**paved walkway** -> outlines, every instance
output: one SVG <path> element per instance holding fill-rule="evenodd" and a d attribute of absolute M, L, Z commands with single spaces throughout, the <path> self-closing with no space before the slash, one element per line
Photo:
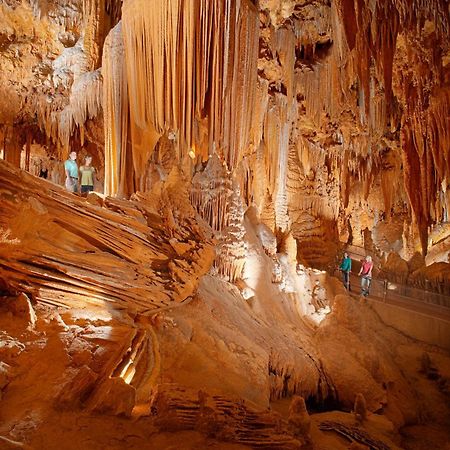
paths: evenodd
<path fill-rule="evenodd" d="M 435 293 L 407 287 L 417 292 L 419 296 L 405 295 L 401 291 L 403 286 L 377 279 L 373 279 L 371 285 L 369 298 L 381 302 L 430 316 L 439 318 L 450 322 L 450 297 L 445 296 Z M 360 277 L 351 273 L 350 280 L 350 284 L 351 288 L 350 293 L 354 296 L 359 296 L 361 291 L 360 282 Z"/>

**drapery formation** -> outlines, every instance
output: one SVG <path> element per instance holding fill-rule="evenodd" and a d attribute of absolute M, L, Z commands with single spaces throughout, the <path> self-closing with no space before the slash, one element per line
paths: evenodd
<path fill-rule="evenodd" d="M 124 57 L 113 64 L 123 64 L 123 68 L 114 72 L 104 69 L 105 84 L 111 86 L 119 84 L 128 91 L 128 108 L 123 107 L 122 113 L 128 115 L 128 119 L 120 119 L 121 124 L 130 124 L 116 129 L 116 134 L 130 134 L 134 176 L 138 188 L 144 186 L 146 165 L 159 137 L 165 134 L 175 141 L 179 161 L 189 153 L 193 157 L 199 156 L 204 159 L 216 151 L 226 162 L 229 169 L 234 169 L 242 158 L 245 149 L 251 145 L 252 113 L 255 107 L 257 75 L 259 19 L 255 6 L 246 0 L 240 2 L 199 0 L 187 2 L 176 0 L 164 2 L 150 2 L 138 0 L 127 0 L 123 6 L 123 21 L 121 34 L 124 44 Z M 117 99 L 105 96 L 105 103 L 105 124 L 118 119 L 108 103 L 117 103 Z M 107 143 L 106 155 L 121 154 L 122 150 L 115 142 L 124 141 L 123 137 Z M 118 184 L 107 183 L 107 193 L 118 194 Z M 126 83 L 106 79 L 119 74 L 126 77 Z M 104 68 L 112 64 L 107 61 L 113 53 L 105 51 L 103 58 Z M 122 102 L 126 95 L 120 89 L 108 91 L 120 97 Z M 115 165 L 107 159 L 106 165 Z"/>
<path fill-rule="evenodd" d="M 245 202 L 257 204 L 263 217 L 271 217 L 271 228 L 289 229 L 292 210 L 336 221 L 350 203 L 366 202 L 375 185 L 384 201 L 384 212 L 388 215 L 405 198 L 421 236 L 422 250 L 426 250 L 427 228 L 431 222 L 445 217 L 449 201 L 447 189 L 449 171 L 448 136 L 449 90 L 445 81 L 442 48 L 435 44 L 444 41 L 449 29 L 448 11 L 443 0 L 405 2 L 401 0 L 365 2 L 358 0 L 341 0 L 309 9 L 307 5 L 296 7 L 287 21 L 275 23 L 248 0 L 233 2 L 229 0 L 160 1 L 126 0 L 123 6 L 121 28 L 110 34 L 103 55 L 104 99 L 106 139 L 107 194 L 127 195 L 137 189 L 145 189 L 151 154 L 163 135 L 181 162 L 186 156 L 204 161 L 215 152 L 225 162 L 229 171 L 236 174 Z M 414 44 L 419 29 L 425 39 L 420 46 Z M 120 43 L 120 56 L 110 49 L 113 41 Z M 332 204 L 326 198 L 336 194 L 341 203 Z M 393 182 L 404 175 L 404 189 Z M 313 193 L 310 186 L 320 186 Z"/>

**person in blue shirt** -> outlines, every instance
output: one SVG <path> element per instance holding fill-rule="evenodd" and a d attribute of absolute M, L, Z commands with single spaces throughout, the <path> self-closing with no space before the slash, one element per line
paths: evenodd
<path fill-rule="evenodd" d="M 350 291 L 350 278 L 349 278 L 351 270 L 352 261 L 347 252 L 345 252 L 340 267 L 339 265 L 339 269 L 342 271 L 343 277 L 343 283 L 346 289 Z"/>
<path fill-rule="evenodd" d="M 69 157 L 64 164 L 66 176 L 65 187 L 70 192 L 78 192 L 78 179 L 79 175 L 78 168 L 76 161 L 77 153 L 73 150 L 69 155 Z"/>

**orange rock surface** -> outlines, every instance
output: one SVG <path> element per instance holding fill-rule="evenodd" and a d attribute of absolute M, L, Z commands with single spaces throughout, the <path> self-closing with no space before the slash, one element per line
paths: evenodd
<path fill-rule="evenodd" d="M 0 4 L 0 449 L 245 449 L 446 449 L 450 444 L 449 380 L 450 242 L 450 134 L 450 12 L 447 0 L 167 0 L 3 0 Z M 90 154 L 95 171 L 94 192 L 84 195 L 65 191 L 64 160 L 75 150 L 79 167 Z M 369 299 L 359 298 L 355 277 L 366 254 L 372 256 L 374 278 Z M 354 260 L 349 293 L 335 277 L 344 248 Z"/>

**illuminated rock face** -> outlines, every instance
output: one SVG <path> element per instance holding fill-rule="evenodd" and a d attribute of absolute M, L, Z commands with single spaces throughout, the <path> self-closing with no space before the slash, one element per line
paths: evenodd
<path fill-rule="evenodd" d="M 189 201 L 189 185 L 176 167 L 148 193 L 135 195 L 127 201 L 92 194 L 85 200 L 0 161 L 0 200 L 3 208 L 0 217 L 0 275 L 2 294 L 0 306 L 0 414 L 5 418 L 0 425 L 0 436 L 38 449 L 65 444 L 69 450 L 82 443 L 88 450 L 118 440 L 111 448 L 121 448 L 125 441 L 130 448 L 164 448 L 182 442 L 185 448 L 202 448 L 210 442 L 221 448 L 260 448 L 298 449 L 312 443 L 344 450 L 338 435 L 331 437 L 320 428 L 346 430 L 356 442 L 373 442 L 393 448 L 399 427 L 412 427 L 425 415 L 437 430 L 445 430 L 449 414 L 445 396 L 450 358 L 444 350 L 420 343 L 386 326 L 369 306 L 348 295 L 339 281 L 318 270 L 296 267 L 288 236 L 277 254 L 275 235 L 250 212 L 244 215 L 237 188 L 231 196 L 228 222 L 214 228 L 202 220 Z M 417 433 L 425 440 L 422 448 L 439 448 L 448 435 L 445 431 L 433 434 L 426 429 Z M 215 184 L 227 174 L 214 158 L 196 177 L 216 175 Z M 365 403 L 363 420 L 359 408 L 349 413 L 362 395 Z M 419 372 L 421 359 L 426 361 L 426 372 Z M 214 256 L 213 238 L 221 238 Z M 198 199 L 193 204 L 218 206 Z M 361 429 L 355 429 L 355 416 Z"/>
<path fill-rule="evenodd" d="M 342 242 L 372 253 L 384 279 L 449 293 L 449 117 L 450 87 L 449 12 L 446 0 L 335 0 L 331 1 L 285 0 L 7 0 L 0 3 L 0 149 L 6 162 L 0 161 L 0 291 L 0 437 L 0 445 L 40 448 L 206 448 L 320 448 L 346 449 L 339 435 L 348 436 L 353 447 L 390 448 L 444 448 L 448 435 L 449 357 L 445 350 L 422 344 L 386 326 L 368 305 L 347 294 L 338 281 L 315 269 L 333 268 Z M 99 175 L 94 192 L 85 199 L 64 191 L 63 163 L 69 150 L 92 155 Z M 433 434 L 426 428 L 414 428 L 422 419 L 433 424 Z M 47 168 L 48 181 L 33 178 Z"/>
<path fill-rule="evenodd" d="M 188 193 L 178 181 L 174 184 L 173 175 L 166 181 L 163 193 L 137 195 L 134 202 L 122 202 L 111 199 L 103 200 L 94 194 L 84 201 L 47 182 L 43 182 L 27 174 L 21 176 L 2 164 L 1 202 L 3 211 L 0 222 L 3 237 L 0 260 L 7 262 L 0 269 L 0 276 L 10 291 L 25 291 L 44 303 L 76 308 L 88 302 L 95 306 L 108 307 L 108 303 L 119 305 L 137 314 L 183 302 L 195 293 L 199 278 L 208 271 L 214 258 L 214 251 L 209 243 L 208 234 L 202 231 L 195 221 L 194 211 L 188 201 Z M 175 209 L 181 215 L 175 219 L 172 213 Z M 97 272 L 98 263 L 102 268 Z"/>
<path fill-rule="evenodd" d="M 19 165 L 18 151 L 28 139 L 44 145 L 49 153 L 63 160 L 69 146 L 94 154 L 105 168 L 104 183 L 106 194 L 125 195 L 151 188 L 155 166 L 160 164 L 157 150 L 166 139 L 172 144 L 172 165 L 185 161 L 186 156 L 204 161 L 216 152 L 239 182 L 245 204 L 256 204 L 262 217 L 272 214 L 270 227 L 284 233 L 292 230 L 299 242 L 305 216 L 328 230 L 325 236 L 318 230 L 315 239 L 337 240 L 342 231 L 351 229 L 355 243 L 363 244 L 361 231 L 400 215 L 403 219 L 403 257 L 409 258 L 418 250 L 427 253 L 429 226 L 447 219 L 450 201 L 447 192 L 450 165 L 448 152 L 449 70 L 449 50 L 446 36 L 449 29 L 449 13 L 444 0 L 408 2 L 396 1 L 366 3 L 354 0 L 330 2 L 264 1 L 225 2 L 221 1 L 175 2 L 115 1 L 44 1 L 2 4 L 3 25 L 1 55 L 5 82 L 0 83 L 4 99 L 1 124 L 6 145 L 5 158 Z M 35 34 L 27 33 L 25 25 L 32 25 Z M 45 136 L 36 131 L 36 121 Z"/>

